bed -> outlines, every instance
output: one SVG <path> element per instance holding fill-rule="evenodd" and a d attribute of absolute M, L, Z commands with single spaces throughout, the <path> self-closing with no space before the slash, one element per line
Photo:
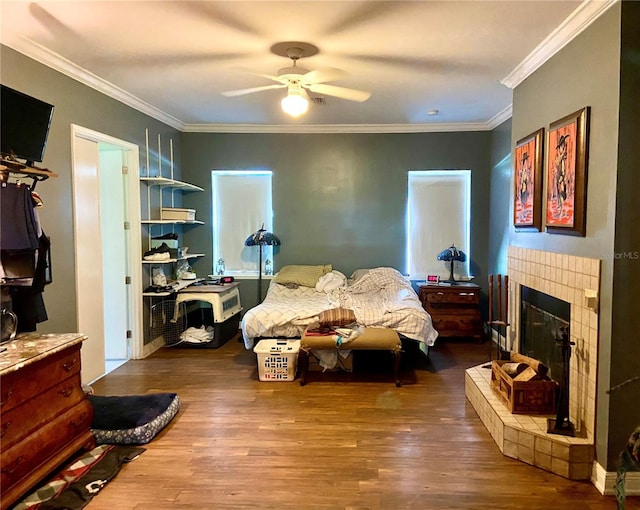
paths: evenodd
<path fill-rule="evenodd" d="M 395 330 L 403 337 L 417 342 L 420 349 L 428 355 L 428 348 L 433 345 L 438 335 L 432 324 L 431 317 L 423 308 L 408 279 L 395 269 L 388 267 L 356 270 L 349 278 L 328 266 L 284 266 L 271 282 L 264 301 L 257 306 L 248 310 L 243 317 L 241 326 L 245 349 L 252 349 L 259 338 L 300 338 L 307 326 L 316 322 L 323 311 L 337 308 L 353 310 L 358 324 L 367 327 L 387 327 Z"/>

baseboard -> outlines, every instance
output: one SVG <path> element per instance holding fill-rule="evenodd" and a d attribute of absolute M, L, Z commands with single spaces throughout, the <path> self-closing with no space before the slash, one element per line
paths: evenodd
<path fill-rule="evenodd" d="M 143 345 L 143 349 L 142 356 L 144 358 L 148 356 L 165 346 L 165 341 L 164 336 L 161 335 L 153 340 L 153 341 Z"/>
<path fill-rule="evenodd" d="M 608 472 L 598 463 L 594 461 L 591 481 L 601 494 L 609 496 L 611 495 L 615 495 L 615 485 L 617 474 L 616 472 Z M 625 491 L 627 496 L 640 496 L 640 472 L 629 472 L 626 474 L 625 485 Z"/>

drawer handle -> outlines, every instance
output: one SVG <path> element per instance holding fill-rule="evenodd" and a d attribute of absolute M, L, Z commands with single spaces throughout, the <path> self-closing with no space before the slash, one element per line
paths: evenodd
<path fill-rule="evenodd" d="M 64 397 L 67 398 L 72 395 L 74 388 L 73 386 L 69 386 L 69 387 L 63 389 L 58 392 Z"/>
<path fill-rule="evenodd" d="M 88 413 L 84 412 L 79 416 L 79 421 L 73 420 L 70 421 L 70 425 L 74 428 L 77 428 L 82 425 L 84 421 L 87 416 L 87 414 Z"/>
<path fill-rule="evenodd" d="M 437 292 L 436 294 L 440 296 L 442 296 L 445 294 L 442 292 Z"/>
<path fill-rule="evenodd" d="M 1 470 L 3 474 L 9 475 L 13 474 L 16 470 L 21 462 L 23 461 L 23 457 L 19 456 L 8 466 L 3 467 Z"/>
<path fill-rule="evenodd" d="M 68 372 L 74 367 L 78 360 L 79 359 L 75 358 L 70 362 L 68 362 L 63 365 L 63 369 Z"/>
<path fill-rule="evenodd" d="M 5 399 L 1 402 L 0 403 L 0 407 L 4 406 L 10 399 L 13 393 L 13 390 L 9 390 L 6 395 Z"/>
<path fill-rule="evenodd" d="M 1 431 L 0 432 L 0 438 L 4 436 L 8 430 L 11 424 L 11 421 L 7 421 L 2 427 Z"/>

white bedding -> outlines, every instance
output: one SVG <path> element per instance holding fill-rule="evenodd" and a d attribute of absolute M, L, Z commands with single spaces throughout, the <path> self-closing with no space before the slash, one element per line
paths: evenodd
<path fill-rule="evenodd" d="M 319 285 L 314 288 L 301 286 L 293 288 L 271 282 L 264 302 L 246 312 L 242 320 L 242 330 L 245 347 L 251 349 L 256 338 L 283 337 L 300 337 L 308 324 L 317 321 L 318 314 L 324 310 L 339 307 L 352 309 L 359 324 L 369 327 L 375 326 L 392 328 L 405 337 L 418 341 L 422 350 L 426 353 L 427 347 L 434 344 L 437 334 L 432 325 L 431 317 L 422 307 L 418 297 L 408 280 L 393 268 L 377 268 L 362 272 L 360 277 L 339 286 L 335 285 L 336 278 L 326 275 L 325 280 L 332 280 L 332 285 Z"/>

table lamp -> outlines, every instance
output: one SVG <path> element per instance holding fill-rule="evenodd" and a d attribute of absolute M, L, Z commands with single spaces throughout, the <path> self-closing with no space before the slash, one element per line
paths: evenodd
<path fill-rule="evenodd" d="M 453 285 L 457 283 L 454 277 L 454 265 L 455 261 L 466 262 L 466 254 L 457 248 L 452 244 L 450 247 L 440 252 L 437 256 L 437 260 L 441 260 L 443 261 L 450 262 L 450 274 L 449 279 L 445 281 Z"/>

